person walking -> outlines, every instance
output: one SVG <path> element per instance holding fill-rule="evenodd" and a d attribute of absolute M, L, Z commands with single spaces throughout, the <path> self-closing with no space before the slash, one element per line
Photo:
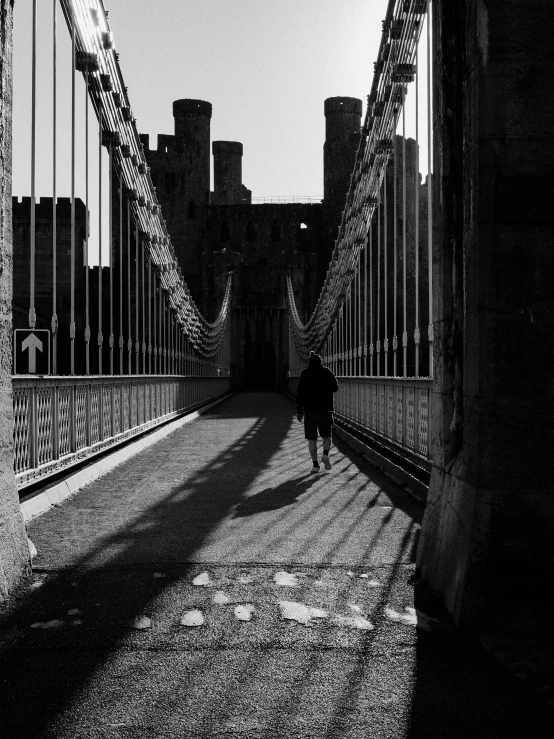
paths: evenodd
<path fill-rule="evenodd" d="M 329 454 L 331 443 L 331 434 L 333 422 L 333 394 L 338 391 L 338 383 L 332 371 L 328 367 L 322 366 L 322 357 L 311 350 L 307 368 L 302 371 L 299 380 L 296 399 L 297 420 L 304 423 L 305 437 L 308 441 L 309 451 L 313 462 L 312 473 L 317 473 L 320 469 L 317 454 L 317 446 L 318 430 L 323 440 L 323 449 L 322 462 L 326 470 L 330 470 L 332 466 L 329 460 Z"/>

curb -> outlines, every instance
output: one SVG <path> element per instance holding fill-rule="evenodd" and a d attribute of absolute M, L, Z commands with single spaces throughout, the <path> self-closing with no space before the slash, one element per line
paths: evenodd
<path fill-rule="evenodd" d="M 349 446 L 364 456 L 395 482 L 402 486 L 422 504 L 426 501 L 428 489 L 426 485 L 408 472 L 392 462 L 378 452 L 368 446 L 346 431 L 335 421 L 334 428 L 334 433 L 340 438 L 348 443 Z"/>
<path fill-rule="evenodd" d="M 78 491 L 86 485 L 94 481 L 118 465 L 169 435 L 184 425 L 194 420 L 206 411 L 228 399 L 233 393 L 228 394 L 209 403 L 196 410 L 168 423 L 146 435 L 131 442 L 106 455 L 82 469 L 69 476 L 46 490 L 24 501 L 20 505 L 21 512 L 25 523 L 40 515 Z"/>

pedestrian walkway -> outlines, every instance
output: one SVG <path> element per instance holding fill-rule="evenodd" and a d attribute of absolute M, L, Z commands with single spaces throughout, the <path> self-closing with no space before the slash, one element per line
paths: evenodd
<path fill-rule="evenodd" d="M 101 478 L 30 524 L 28 533 L 38 549 L 33 582 L 4 617 L 0 646 L 1 736 L 55 739 L 247 737 L 251 739 L 361 739 L 547 736 L 544 709 L 467 637 L 453 630 L 445 613 L 412 579 L 422 507 L 409 493 L 376 470 L 368 461 L 341 443 L 332 450 L 333 469 L 313 476 L 302 429 L 286 396 L 249 392 L 231 398 Z"/>

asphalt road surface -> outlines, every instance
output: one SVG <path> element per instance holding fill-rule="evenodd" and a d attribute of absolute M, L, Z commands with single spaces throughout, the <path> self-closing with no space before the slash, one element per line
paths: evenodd
<path fill-rule="evenodd" d="M 471 637 L 455 630 L 438 602 L 420 585 L 410 584 L 423 506 L 344 443 L 332 448 L 333 470 L 313 475 L 302 430 L 289 399 L 276 394 L 250 393 L 235 396 L 109 473 L 31 523 L 28 531 L 38 550 L 32 583 L 3 615 L 0 639 L 0 736 L 5 737 L 46 737 L 54 739 L 247 737 L 251 739 L 435 739 L 529 737 L 552 737 L 552 713 L 490 658 Z"/>

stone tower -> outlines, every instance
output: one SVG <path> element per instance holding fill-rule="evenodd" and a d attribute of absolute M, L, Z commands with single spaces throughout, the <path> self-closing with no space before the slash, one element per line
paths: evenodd
<path fill-rule="evenodd" d="M 350 181 L 359 142 L 361 125 L 362 101 L 356 98 L 344 97 L 333 97 L 325 100 L 324 107 L 324 112 L 326 120 L 326 132 L 324 148 L 324 225 L 326 241 L 332 251 Z"/>
<path fill-rule="evenodd" d="M 214 162 L 214 191 L 211 204 L 218 205 L 225 205 L 242 204 L 250 201 L 249 192 L 242 184 L 242 164 L 243 146 L 241 142 L 225 141 L 214 141 L 212 147 Z"/>
<path fill-rule="evenodd" d="M 210 193 L 210 124 L 213 106 L 209 102 L 190 99 L 181 99 L 173 102 L 174 135 L 158 135 L 158 150 L 149 150 L 149 136 L 141 135 L 152 177 L 179 263 L 195 299 L 202 308 L 201 281 L 201 256 L 205 234 L 203 212 L 208 205 Z"/>
<path fill-rule="evenodd" d="M 196 191 L 196 196 L 201 202 L 195 204 L 199 206 L 207 205 L 210 187 L 210 125 L 212 113 L 212 104 L 205 101 L 189 99 L 174 100 L 173 107 L 176 147 L 178 152 L 182 151 L 189 154 L 192 159 L 189 163 L 195 165 L 190 174 L 192 182 Z"/>

